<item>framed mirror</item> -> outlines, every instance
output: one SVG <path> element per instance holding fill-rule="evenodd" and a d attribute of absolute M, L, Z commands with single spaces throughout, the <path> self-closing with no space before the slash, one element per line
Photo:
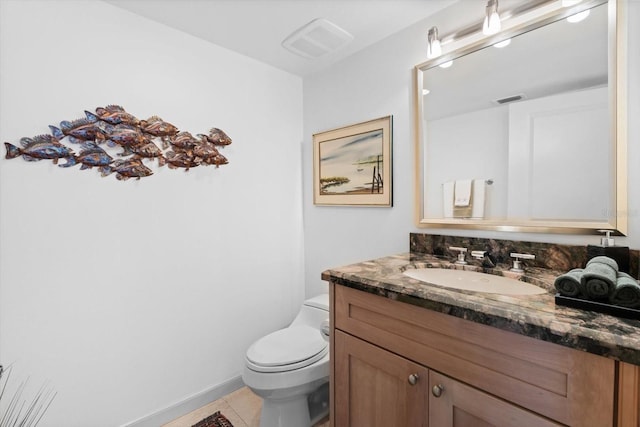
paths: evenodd
<path fill-rule="evenodd" d="M 562 7 L 560 1 L 538 2 L 535 8 L 518 13 L 503 22 L 503 30 L 494 36 L 484 36 L 479 30 L 443 46 L 444 55 L 415 66 L 416 154 L 416 214 L 418 227 L 456 228 L 527 232 L 593 234 L 604 228 L 625 235 L 627 230 L 626 117 L 624 46 L 625 32 L 620 18 L 623 0 L 584 0 L 574 6 Z M 579 22 L 570 22 L 578 12 L 588 16 Z M 500 48 L 494 45 L 508 41 L 508 45 Z"/>

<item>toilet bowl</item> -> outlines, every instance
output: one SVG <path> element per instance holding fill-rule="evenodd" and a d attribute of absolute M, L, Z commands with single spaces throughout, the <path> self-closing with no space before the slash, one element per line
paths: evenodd
<path fill-rule="evenodd" d="M 246 352 L 244 369 L 242 377 L 245 384 L 255 393 L 263 399 L 260 427 L 309 427 L 327 415 L 329 410 L 329 298 L 328 294 L 323 294 L 305 301 L 296 317 L 288 327 L 269 334 L 255 341 Z"/>

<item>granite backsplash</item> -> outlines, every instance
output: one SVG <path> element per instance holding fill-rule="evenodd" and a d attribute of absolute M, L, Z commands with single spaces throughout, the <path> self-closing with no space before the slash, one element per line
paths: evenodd
<path fill-rule="evenodd" d="M 576 268 L 583 268 L 588 260 L 587 253 L 587 246 L 569 245 L 550 243 L 531 242 L 469 237 L 414 233 L 410 233 L 410 252 L 415 253 L 428 254 L 455 260 L 458 253 L 449 249 L 449 247 L 463 247 L 468 249 L 466 257 L 469 264 L 478 263 L 471 256 L 471 251 L 480 250 L 488 252 L 496 261 L 506 267 L 512 265 L 513 259 L 509 256 L 513 252 L 531 254 L 535 255 L 535 260 L 527 260 L 523 262 L 525 266 L 543 268 L 561 271 L 566 271 Z M 640 250 L 630 249 L 630 274 L 636 278 L 639 278 L 640 268 Z"/>

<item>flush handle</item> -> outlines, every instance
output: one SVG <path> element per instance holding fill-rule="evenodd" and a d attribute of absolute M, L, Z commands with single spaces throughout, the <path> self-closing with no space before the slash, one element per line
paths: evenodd
<path fill-rule="evenodd" d="M 418 382 L 419 377 L 418 374 L 410 374 L 408 378 L 408 380 L 409 384 L 413 386 L 414 385 Z"/>
<path fill-rule="evenodd" d="M 444 386 L 441 384 L 437 384 L 439 385 L 434 385 L 432 389 L 432 394 L 437 398 L 439 398 L 442 394 L 444 391 Z"/>
<path fill-rule="evenodd" d="M 321 323 L 321 333 L 324 337 L 329 338 L 330 336 L 330 324 L 328 320 L 326 320 Z"/>

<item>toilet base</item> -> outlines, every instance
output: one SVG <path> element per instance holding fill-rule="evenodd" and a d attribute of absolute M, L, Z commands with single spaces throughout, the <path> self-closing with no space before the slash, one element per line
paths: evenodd
<path fill-rule="evenodd" d="M 311 426 L 311 423 L 306 396 L 297 396 L 297 397 L 285 400 L 271 401 L 264 401 L 261 414 L 260 423 L 260 427 L 283 427 L 298 426 L 302 427 Z"/>
<path fill-rule="evenodd" d="M 263 402 L 260 420 L 260 427 L 309 427 L 318 422 L 328 414 L 329 410 L 329 383 L 323 380 L 323 384 L 310 394 L 304 394 L 282 398 L 275 398 L 264 397 Z"/>
<path fill-rule="evenodd" d="M 308 396 L 308 404 L 310 417 L 312 426 L 324 418 L 329 414 L 329 383 L 327 382 Z"/>

